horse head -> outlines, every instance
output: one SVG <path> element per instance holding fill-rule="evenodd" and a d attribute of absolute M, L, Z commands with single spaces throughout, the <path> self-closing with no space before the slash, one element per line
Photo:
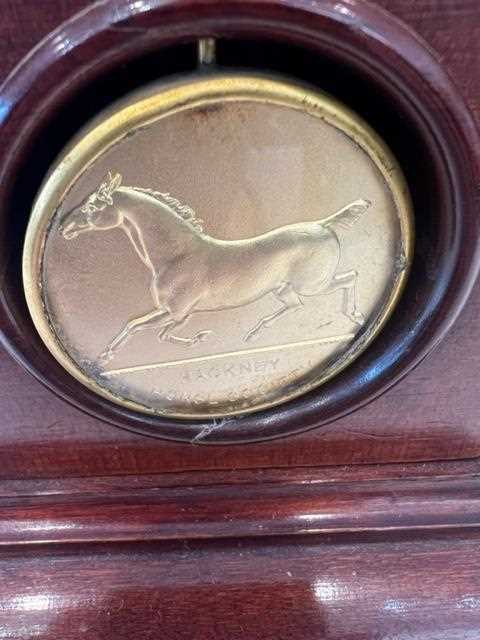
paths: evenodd
<path fill-rule="evenodd" d="M 121 174 L 117 173 L 114 176 L 110 171 L 95 192 L 91 194 L 79 205 L 75 207 L 67 213 L 62 222 L 60 230 L 64 238 L 68 240 L 75 238 L 81 233 L 89 231 L 109 230 L 119 226 L 123 220 L 123 216 L 121 212 L 113 206 L 113 196 L 116 190 L 120 187 L 122 180 Z"/>

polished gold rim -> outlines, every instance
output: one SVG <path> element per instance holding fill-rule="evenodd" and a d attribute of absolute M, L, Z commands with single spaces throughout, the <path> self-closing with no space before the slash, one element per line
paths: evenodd
<path fill-rule="evenodd" d="M 381 173 L 392 195 L 398 213 L 403 246 L 400 252 L 404 264 L 397 274 L 389 296 L 374 324 L 321 376 L 280 399 L 261 406 L 244 409 L 237 413 L 251 413 L 283 403 L 307 392 L 335 376 L 356 358 L 374 339 L 390 316 L 404 288 L 413 254 L 413 213 L 407 186 L 400 167 L 387 147 L 371 128 L 355 114 L 329 96 L 286 81 L 242 74 L 232 74 L 193 78 L 168 86 L 156 86 L 115 106 L 80 133 L 64 152 L 45 181 L 35 202 L 26 235 L 23 258 L 23 280 L 29 310 L 38 333 L 56 360 L 75 378 L 94 392 L 124 407 L 149 414 L 164 413 L 116 395 L 87 376 L 65 351 L 49 320 L 42 292 L 42 261 L 45 242 L 50 222 L 60 203 L 78 179 L 98 157 L 132 131 L 180 111 L 227 101 L 252 101 L 283 106 L 302 111 L 321 119 L 341 130 L 361 147 L 373 161 Z M 172 418 L 202 419 L 233 415 L 229 412 L 222 414 L 195 415 L 167 413 Z"/>

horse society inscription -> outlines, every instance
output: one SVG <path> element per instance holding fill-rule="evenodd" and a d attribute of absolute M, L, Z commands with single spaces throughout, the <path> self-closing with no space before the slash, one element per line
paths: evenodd
<path fill-rule="evenodd" d="M 69 146 L 43 186 L 32 213 L 24 252 L 24 281 L 30 310 L 38 331 L 53 354 L 71 374 L 98 393 L 137 410 L 190 419 L 233 415 L 268 408 L 315 387 L 340 371 L 370 343 L 390 314 L 405 282 L 412 251 L 411 213 L 408 195 L 401 173 L 388 149 L 362 121 L 329 97 L 282 80 L 233 75 L 202 78 L 151 88 L 128 99 L 97 119 Z"/>

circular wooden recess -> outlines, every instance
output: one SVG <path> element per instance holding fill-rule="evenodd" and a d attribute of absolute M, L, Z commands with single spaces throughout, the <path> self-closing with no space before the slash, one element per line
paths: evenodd
<path fill-rule="evenodd" d="M 416 366 L 444 336 L 466 301 L 479 267 L 478 186 L 480 179 L 480 142 L 473 121 L 457 90 L 432 53 L 412 31 L 389 14 L 366 3 L 345 4 L 332 0 L 312 4 L 306 0 L 154 0 L 148 4 L 114 0 L 89 7 L 48 36 L 19 66 L 0 88 L 0 261 L 2 277 L 0 308 L 1 339 L 5 347 L 25 368 L 56 393 L 79 408 L 112 424 L 156 437 L 208 444 L 265 440 L 327 424 L 374 399 Z M 225 421 L 190 422 L 143 415 L 111 403 L 78 383 L 54 360 L 35 331 L 26 306 L 21 281 L 22 244 L 33 200 L 54 158 L 76 131 L 109 102 L 153 79 L 193 70 L 196 44 L 199 37 L 215 37 L 218 41 L 218 61 L 221 66 L 279 72 L 305 81 L 336 96 L 366 119 L 388 144 L 403 167 L 413 197 L 416 229 L 416 250 L 411 274 L 401 301 L 379 337 L 348 369 L 322 386 L 290 402 L 265 411 Z"/>

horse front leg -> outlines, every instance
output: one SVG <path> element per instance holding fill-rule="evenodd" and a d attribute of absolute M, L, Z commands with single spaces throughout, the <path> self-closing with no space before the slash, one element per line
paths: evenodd
<path fill-rule="evenodd" d="M 115 354 L 129 339 L 133 334 L 157 324 L 169 316 L 169 313 L 163 309 L 156 309 L 142 316 L 135 318 L 128 322 L 122 330 L 107 346 L 100 356 L 100 360 L 105 363 L 111 360 Z"/>
<path fill-rule="evenodd" d="M 204 341 L 213 332 L 209 330 L 206 330 L 198 332 L 192 337 L 182 337 L 171 334 L 173 330 L 181 328 L 188 320 L 189 315 L 181 320 L 171 320 L 164 324 L 158 334 L 158 338 L 162 341 L 167 341 L 175 344 L 179 344 L 188 346 L 192 346 Z"/>
<path fill-rule="evenodd" d="M 158 335 L 158 339 L 163 342 L 169 342 L 173 344 L 188 346 L 193 346 L 205 340 L 214 331 L 208 330 L 200 331 L 190 337 L 182 337 L 171 333 L 183 327 L 187 323 L 195 309 L 200 299 L 200 291 L 192 292 L 189 280 L 183 280 L 177 276 L 176 280 L 173 276 L 167 280 L 175 282 L 175 287 L 167 291 L 162 291 L 162 299 L 166 308 L 169 312 L 169 318 L 160 328 Z"/>

